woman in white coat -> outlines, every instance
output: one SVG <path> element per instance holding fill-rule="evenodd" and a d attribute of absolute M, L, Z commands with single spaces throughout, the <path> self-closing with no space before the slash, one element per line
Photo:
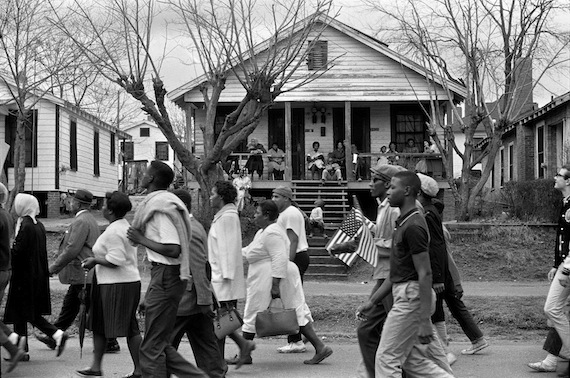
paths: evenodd
<path fill-rule="evenodd" d="M 306 303 L 299 271 L 296 265 L 289 260 L 289 241 L 285 229 L 276 223 L 279 213 L 277 206 L 272 200 L 267 200 L 260 203 L 255 213 L 254 221 L 261 228 L 256 234 L 253 241 L 241 251 L 249 263 L 247 283 L 247 296 L 244 314 L 243 335 L 245 339 L 253 340 L 256 331 L 255 324 L 257 313 L 266 310 L 269 306 L 272 298 L 281 298 L 285 308 L 295 308 L 300 331 L 311 343 L 314 347 L 316 352 L 313 358 L 304 361 L 305 364 L 318 364 L 333 353 L 332 349 L 324 344 L 316 334 L 313 327 L 313 321 L 310 310 Z"/>
<path fill-rule="evenodd" d="M 218 181 L 212 189 L 210 199 L 211 206 L 216 211 L 208 235 L 208 259 L 210 263 L 212 276 L 211 280 L 214 291 L 221 306 L 236 307 L 238 299 L 243 299 L 245 295 L 245 282 L 241 250 L 242 242 L 240 221 L 235 202 L 237 195 L 236 188 L 228 181 Z M 237 368 L 244 364 L 251 364 L 251 352 L 255 347 L 255 342 L 244 339 L 239 333 L 235 332 L 228 336 L 240 347 L 240 355 L 225 361 L 229 364 L 235 364 Z M 220 351 L 224 357 L 225 339 L 219 340 Z"/>

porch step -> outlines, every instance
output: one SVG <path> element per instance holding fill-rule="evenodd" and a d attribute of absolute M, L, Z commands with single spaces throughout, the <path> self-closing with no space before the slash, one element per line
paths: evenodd
<path fill-rule="evenodd" d="M 345 272 L 345 274 L 327 273 L 314 273 L 307 271 L 304 276 L 304 278 L 308 280 L 329 281 L 346 281 L 348 280 L 348 276 Z"/>
<path fill-rule="evenodd" d="M 310 264 L 305 276 L 306 278 L 324 280 L 346 280 L 348 276 L 346 265 L 336 258 L 330 256 L 324 247 L 325 247 L 329 240 L 319 236 L 308 238 L 309 247 L 308 252 L 310 256 Z"/>

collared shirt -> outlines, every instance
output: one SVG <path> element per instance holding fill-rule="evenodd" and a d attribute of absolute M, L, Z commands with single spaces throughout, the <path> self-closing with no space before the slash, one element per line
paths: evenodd
<path fill-rule="evenodd" d="M 296 253 L 302 252 L 308 250 L 308 244 L 306 236 L 305 224 L 305 220 L 303 215 L 297 207 L 290 205 L 284 210 L 280 213 L 278 218 L 277 223 L 286 230 L 291 230 L 297 235 L 298 239 Z"/>
<path fill-rule="evenodd" d="M 377 265 L 374 270 L 373 279 L 385 279 L 389 277 L 390 265 L 390 256 L 392 244 L 392 238 L 396 220 L 400 214 L 399 208 L 395 207 L 391 207 L 386 197 L 383 201 L 377 200 L 379 204 L 377 211 L 376 223 L 373 230 L 374 236 L 374 241 L 378 251 Z"/>
<path fill-rule="evenodd" d="M 415 208 L 407 213 L 400 216 L 396 221 L 396 227 L 393 235 L 390 262 L 390 278 L 393 284 L 418 280 L 418 274 L 414 265 L 412 256 L 419 253 L 428 252 L 429 244 L 429 234 L 427 225 L 425 220 L 417 208 Z"/>

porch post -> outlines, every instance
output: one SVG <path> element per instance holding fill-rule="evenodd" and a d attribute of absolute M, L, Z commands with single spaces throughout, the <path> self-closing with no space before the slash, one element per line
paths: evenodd
<path fill-rule="evenodd" d="M 286 167 L 284 177 L 284 181 L 292 181 L 292 152 L 291 129 L 292 125 L 291 124 L 291 102 L 285 102 L 285 143 L 286 163 Z"/>
<path fill-rule="evenodd" d="M 352 146 L 351 137 L 351 101 L 345 101 L 345 152 L 346 178 L 347 181 L 352 181 L 354 180 L 352 159 L 351 144 Z"/>

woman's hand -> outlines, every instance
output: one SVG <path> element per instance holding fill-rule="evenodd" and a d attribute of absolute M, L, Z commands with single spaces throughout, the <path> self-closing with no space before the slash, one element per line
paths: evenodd
<path fill-rule="evenodd" d="M 130 228 L 127 231 L 127 237 L 132 243 L 139 244 L 143 241 L 144 237 L 144 236 L 141 231 L 132 227 L 128 227 Z"/>
<path fill-rule="evenodd" d="M 96 264 L 96 259 L 93 257 L 88 257 L 82 261 L 82 267 L 87 270 L 88 270 L 94 267 L 97 263 Z"/>

